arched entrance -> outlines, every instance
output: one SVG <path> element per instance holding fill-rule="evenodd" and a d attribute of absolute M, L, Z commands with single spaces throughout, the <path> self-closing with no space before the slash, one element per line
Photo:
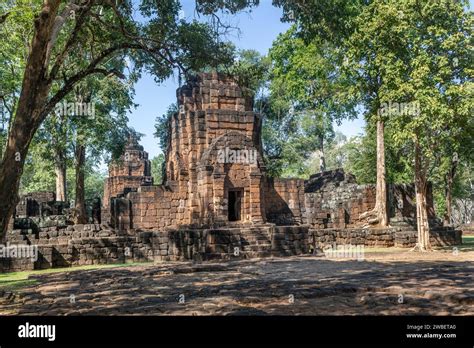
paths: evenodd
<path fill-rule="evenodd" d="M 222 223 L 235 222 L 247 222 L 260 223 L 264 221 L 264 210 L 262 196 L 262 180 L 264 167 L 261 156 L 251 140 L 242 133 L 237 131 L 231 131 L 213 141 L 203 155 L 198 168 L 198 180 L 199 194 L 203 201 L 212 202 L 214 221 Z M 206 215 L 210 212 L 204 212 Z"/>

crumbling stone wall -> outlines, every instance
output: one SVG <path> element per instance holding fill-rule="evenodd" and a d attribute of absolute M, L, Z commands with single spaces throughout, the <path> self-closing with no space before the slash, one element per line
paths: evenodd
<path fill-rule="evenodd" d="M 333 247 L 339 245 L 362 245 L 366 247 L 396 247 L 411 248 L 415 246 L 417 240 L 416 235 L 416 231 L 401 231 L 395 226 L 390 228 L 384 228 L 366 229 L 362 228 L 342 229 L 316 229 L 310 228 L 308 232 L 308 243 L 316 249 L 323 250 L 328 247 Z M 451 228 L 436 228 L 430 231 L 430 242 L 433 247 L 441 247 L 453 245 L 460 245 L 462 242 L 462 231 Z"/>
<path fill-rule="evenodd" d="M 124 153 L 117 162 L 112 163 L 109 167 L 109 175 L 104 184 L 104 190 L 103 203 L 104 209 L 109 207 L 111 198 L 122 197 L 129 192 L 137 190 L 141 186 L 153 185 L 153 179 L 151 175 L 151 163 L 148 158 L 148 154 L 138 142 L 136 138 L 131 136 L 126 144 Z M 107 214 L 104 221 L 108 221 L 109 216 Z M 107 212 L 107 209 L 102 210 Z"/>
<path fill-rule="evenodd" d="M 11 231 L 15 229 L 31 229 L 37 232 L 39 229 L 54 226 L 61 227 L 65 227 L 74 223 L 76 213 L 75 209 L 71 209 L 68 202 L 56 201 L 54 192 L 41 191 L 39 192 L 32 192 L 21 196 L 15 210 L 14 216 L 11 220 L 6 231 Z M 101 223 L 101 199 L 98 197 L 91 200 L 86 200 L 86 211 L 88 219 L 90 223 Z"/>
<path fill-rule="evenodd" d="M 209 260 L 218 259 L 245 259 L 259 257 L 306 254 L 309 250 L 308 239 L 308 228 L 304 226 L 291 226 L 281 227 L 269 225 L 260 226 L 213 229 L 168 229 L 160 231 L 148 231 L 130 234 L 125 231 L 109 230 L 103 230 L 99 224 L 69 226 L 61 229 L 54 227 L 44 229 L 37 235 L 30 230 L 14 230 L 10 236 L 10 241 L 15 244 L 34 245 L 38 247 L 39 257 L 35 262 L 30 259 L 0 259 L 0 271 L 26 270 L 85 265 L 132 262 L 159 261 Z"/>
<path fill-rule="evenodd" d="M 394 238 L 396 230 L 392 228 L 374 229 L 360 229 L 362 228 L 346 229 L 331 228 L 327 229 L 309 229 L 309 240 L 312 245 L 314 245 L 315 249 L 324 249 L 327 247 L 332 247 L 336 245 L 361 245 L 369 247 L 393 247 L 395 244 Z"/>
<path fill-rule="evenodd" d="M 306 210 L 304 188 L 304 180 L 298 179 L 290 179 L 268 178 L 266 182 L 265 192 L 266 214 L 267 221 L 280 225 L 295 225 L 302 224 L 305 219 Z"/>
<path fill-rule="evenodd" d="M 314 174 L 305 183 L 305 204 L 306 212 L 304 222 L 318 228 L 355 228 L 362 227 L 365 222 L 358 219 L 361 214 L 374 208 L 376 189 L 375 185 L 357 185 L 354 175 L 346 173 L 341 169 Z M 398 185 L 388 184 L 387 189 L 387 203 L 389 218 L 414 218 L 416 214 L 416 206 L 414 185 Z M 435 219 L 431 189 L 431 184 L 428 188 L 427 202 L 429 219 Z"/>
<path fill-rule="evenodd" d="M 337 170 L 324 172 L 313 175 L 305 182 L 305 203 L 306 209 L 305 222 L 313 226 L 318 229 L 331 228 L 353 228 L 361 225 L 358 218 L 360 214 L 371 209 L 375 206 L 375 187 L 372 185 L 358 185 L 353 175 L 347 174 L 342 170 Z"/>
<path fill-rule="evenodd" d="M 19 202 L 16 207 L 15 212 L 15 216 L 20 218 L 33 217 L 39 217 L 53 215 L 61 215 L 64 213 L 64 209 L 68 208 L 69 206 L 66 202 L 62 202 L 56 201 L 54 192 L 43 191 L 39 191 L 26 194 L 21 196 Z"/>

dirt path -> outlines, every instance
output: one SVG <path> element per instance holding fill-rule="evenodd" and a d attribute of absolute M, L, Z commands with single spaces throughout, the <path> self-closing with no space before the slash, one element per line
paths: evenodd
<path fill-rule="evenodd" d="M 366 253 L 364 261 L 348 260 L 330 260 L 323 257 L 300 257 L 244 261 L 224 263 L 180 264 L 173 263 L 49 274 L 34 277 L 37 281 L 36 285 L 24 288 L 13 304 L 0 303 L 0 314 L 51 315 L 264 315 L 396 315 L 400 314 L 437 315 L 474 315 L 474 251 L 464 252 L 455 255 L 450 252 L 437 252 L 422 254 L 404 251 L 400 252 Z"/>

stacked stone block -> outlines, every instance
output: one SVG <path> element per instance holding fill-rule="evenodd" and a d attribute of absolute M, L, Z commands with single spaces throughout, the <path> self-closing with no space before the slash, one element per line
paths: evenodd
<path fill-rule="evenodd" d="M 268 178 L 266 184 L 265 191 L 266 215 L 267 221 L 280 225 L 293 225 L 302 224 L 306 213 L 306 209 L 304 189 L 304 180 L 298 179 L 290 179 Z"/>
<path fill-rule="evenodd" d="M 104 184 L 104 191 L 102 215 L 101 221 L 108 223 L 115 217 L 118 221 L 117 212 L 110 208 L 112 204 L 111 199 L 118 198 L 122 198 L 130 192 L 136 191 L 143 186 L 149 186 L 153 184 L 153 179 L 151 175 L 151 163 L 148 158 L 148 153 L 144 151 L 142 146 L 139 145 L 135 137 L 130 137 L 126 146 L 124 153 L 117 162 L 112 163 L 109 167 L 109 175 Z"/>
<path fill-rule="evenodd" d="M 363 245 L 369 247 L 390 247 L 394 246 L 394 239 L 395 229 L 386 228 L 382 229 L 365 229 L 356 228 L 352 229 L 309 229 L 309 243 L 314 246 L 315 249 L 323 249 L 327 247 L 332 247 L 336 245 Z"/>
<path fill-rule="evenodd" d="M 46 216 L 57 215 L 61 215 L 64 213 L 64 209 L 68 208 L 68 204 L 66 202 L 62 202 L 56 201 L 54 192 L 40 191 L 36 192 L 29 193 L 20 197 L 20 200 L 15 209 L 15 217 L 20 218 L 41 217 Z"/>
<path fill-rule="evenodd" d="M 245 259 L 273 256 L 279 256 L 300 255 L 308 252 L 308 228 L 304 226 L 291 226 L 283 227 L 268 225 L 245 227 L 195 230 L 197 229 L 168 229 L 160 232 L 154 231 L 146 231 L 133 234 L 119 233 L 114 230 L 103 230 L 99 225 L 77 225 L 62 229 L 49 228 L 41 231 L 38 236 L 26 231 L 16 231 L 10 239 L 12 243 L 38 246 L 39 257 L 36 261 L 21 259 L 8 260 L 2 258 L 0 265 L 3 271 L 26 270 L 85 265 L 154 261 L 182 261 L 191 260 L 195 261 Z"/>

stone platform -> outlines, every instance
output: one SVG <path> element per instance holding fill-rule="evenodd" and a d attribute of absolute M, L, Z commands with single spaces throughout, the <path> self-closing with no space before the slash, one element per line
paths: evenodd
<path fill-rule="evenodd" d="M 38 233 L 28 229 L 11 231 L 8 237 L 10 245 L 23 245 L 36 246 L 38 251 L 38 259 L 34 261 L 29 259 L 13 259 L 3 258 L 0 264 L 0 271 L 4 272 L 98 264 L 114 264 L 130 262 L 163 261 L 197 261 L 249 259 L 269 257 L 279 257 L 310 254 L 338 245 L 362 245 L 368 247 L 413 247 L 416 241 L 416 232 L 397 227 L 382 229 L 316 229 L 308 225 L 292 226 L 277 226 L 269 223 L 258 225 L 247 225 L 208 229 L 166 229 L 162 231 L 119 231 L 107 229 L 97 224 L 75 225 L 60 229 L 56 226 L 41 229 Z M 461 231 L 447 229 L 432 232 L 432 246 L 461 245 Z"/>
<path fill-rule="evenodd" d="M 14 271 L 83 265 L 154 261 L 183 261 L 190 260 L 197 261 L 243 259 L 259 258 L 273 256 L 286 256 L 307 254 L 309 250 L 308 226 L 277 226 L 270 224 L 212 229 L 167 229 L 163 231 L 128 232 L 124 231 L 104 230 L 98 224 L 76 225 L 58 231 L 55 227 L 44 229 L 37 235 L 31 230 L 17 230 L 9 235 L 9 243 L 17 245 L 34 245 L 38 247 L 39 259 L 35 262 L 28 260 L 4 259 L 0 267 L 0 271 Z"/>

